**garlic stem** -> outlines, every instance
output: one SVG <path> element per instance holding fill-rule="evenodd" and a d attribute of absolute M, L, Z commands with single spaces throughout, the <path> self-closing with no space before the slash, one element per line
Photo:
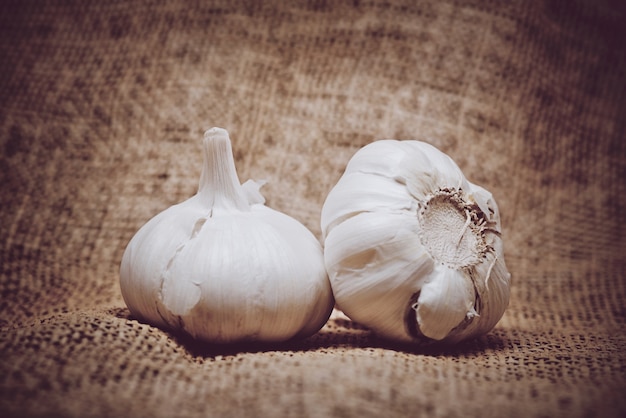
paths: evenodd
<path fill-rule="evenodd" d="M 199 185 L 198 194 L 205 205 L 212 209 L 219 208 L 233 210 L 248 211 L 250 207 L 244 193 L 236 171 L 230 139 L 227 130 L 220 128 L 211 128 L 205 132 L 203 144 L 204 150 L 204 163 Z"/>

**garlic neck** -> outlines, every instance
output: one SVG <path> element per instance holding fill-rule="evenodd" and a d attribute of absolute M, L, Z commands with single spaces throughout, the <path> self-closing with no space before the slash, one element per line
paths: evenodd
<path fill-rule="evenodd" d="M 481 262 L 489 248 L 485 239 L 485 223 L 484 216 L 478 207 L 469 203 L 465 200 L 461 191 L 453 189 L 442 189 L 432 194 L 418 215 L 421 232 L 420 236 L 422 243 L 435 261 L 454 269 L 469 268 Z"/>
<path fill-rule="evenodd" d="M 212 128 L 205 132 L 203 141 L 204 157 L 204 162 L 198 190 L 198 195 L 206 206 L 212 209 L 220 208 L 224 209 L 246 211 L 250 208 L 239 181 L 235 166 L 230 139 L 227 131 L 221 128 Z"/>

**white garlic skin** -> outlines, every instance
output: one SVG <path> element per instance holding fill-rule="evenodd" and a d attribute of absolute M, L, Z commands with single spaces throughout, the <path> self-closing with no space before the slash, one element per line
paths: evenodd
<path fill-rule="evenodd" d="M 205 159 L 198 193 L 187 200 L 165 210 L 146 223 L 129 242 L 122 259 L 120 271 L 120 284 L 123 297 L 131 313 L 140 319 L 164 329 L 181 330 L 198 339 L 216 343 L 251 341 L 273 342 L 308 336 L 318 331 L 328 319 L 334 302 L 324 265 L 321 245 L 310 231 L 295 219 L 265 206 L 263 199 L 254 183 L 240 184 L 236 174 L 228 132 L 219 128 L 213 128 L 205 133 L 204 145 Z"/>
<path fill-rule="evenodd" d="M 353 320 L 366 326 L 383 337 L 405 342 L 433 342 L 454 343 L 488 333 L 501 318 L 509 302 L 511 277 L 505 265 L 499 211 L 491 193 L 467 180 L 451 158 L 434 147 L 422 141 L 378 140 L 358 150 L 349 162 L 344 173 L 327 197 L 322 210 L 321 224 L 324 241 L 324 257 L 337 307 Z"/>

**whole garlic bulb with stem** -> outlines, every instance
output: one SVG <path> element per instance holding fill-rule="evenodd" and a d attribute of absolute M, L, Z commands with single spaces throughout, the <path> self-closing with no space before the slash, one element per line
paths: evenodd
<path fill-rule="evenodd" d="M 489 332 L 501 318 L 508 304 L 510 277 L 504 261 L 499 210 L 491 194 L 483 188 L 469 182 L 451 158 L 427 143 L 418 141 L 379 140 L 369 144 L 357 151 L 349 162 L 343 175 L 328 195 L 322 210 L 321 224 L 324 241 L 325 262 L 338 308 L 353 320 L 390 339 L 408 342 L 438 342 L 453 343 Z"/>
<path fill-rule="evenodd" d="M 132 314 L 142 320 L 162 328 L 183 331 L 198 339 L 219 343 L 250 341 L 273 342 L 308 336 L 318 331 L 327 320 L 334 305 L 332 293 L 324 266 L 321 245 L 311 232 L 295 219 L 265 206 L 257 184 L 249 181 L 241 186 L 236 172 L 229 135 L 225 129 L 213 128 L 204 134 L 204 163 L 197 195 L 165 210 L 147 222 L 130 241 L 124 253 L 120 270 L 120 284 L 123 297 Z"/>

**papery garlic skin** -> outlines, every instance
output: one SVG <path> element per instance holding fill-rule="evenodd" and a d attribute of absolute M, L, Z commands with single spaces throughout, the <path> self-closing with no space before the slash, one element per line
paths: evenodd
<path fill-rule="evenodd" d="M 324 266 L 321 245 L 310 231 L 295 219 L 265 206 L 256 184 L 248 182 L 242 186 L 237 177 L 228 133 L 219 127 L 205 132 L 204 144 L 204 163 L 198 193 L 187 200 L 165 210 L 146 223 L 129 242 L 122 259 L 120 271 L 120 284 L 123 297 L 132 314 L 147 322 L 166 329 L 181 330 L 198 339 L 219 343 L 229 343 L 241 341 L 284 341 L 292 338 L 308 336 L 318 331 L 327 320 L 334 305 L 332 293 Z"/>
<path fill-rule="evenodd" d="M 324 241 L 324 258 L 337 306 L 351 319 L 390 339 L 409 342 L 439 342 L 453 343 L 489 332 L 501 318 L 509 302 L 510 276 L 504 261 L 499 210 L 490 192 L 469 182 L 451 158 L 429 144 L 417 141 L 378 140 L 358 150 L 349 162 L 343 175 L 326 198 L 322 211 L 321 224 Z"/>

